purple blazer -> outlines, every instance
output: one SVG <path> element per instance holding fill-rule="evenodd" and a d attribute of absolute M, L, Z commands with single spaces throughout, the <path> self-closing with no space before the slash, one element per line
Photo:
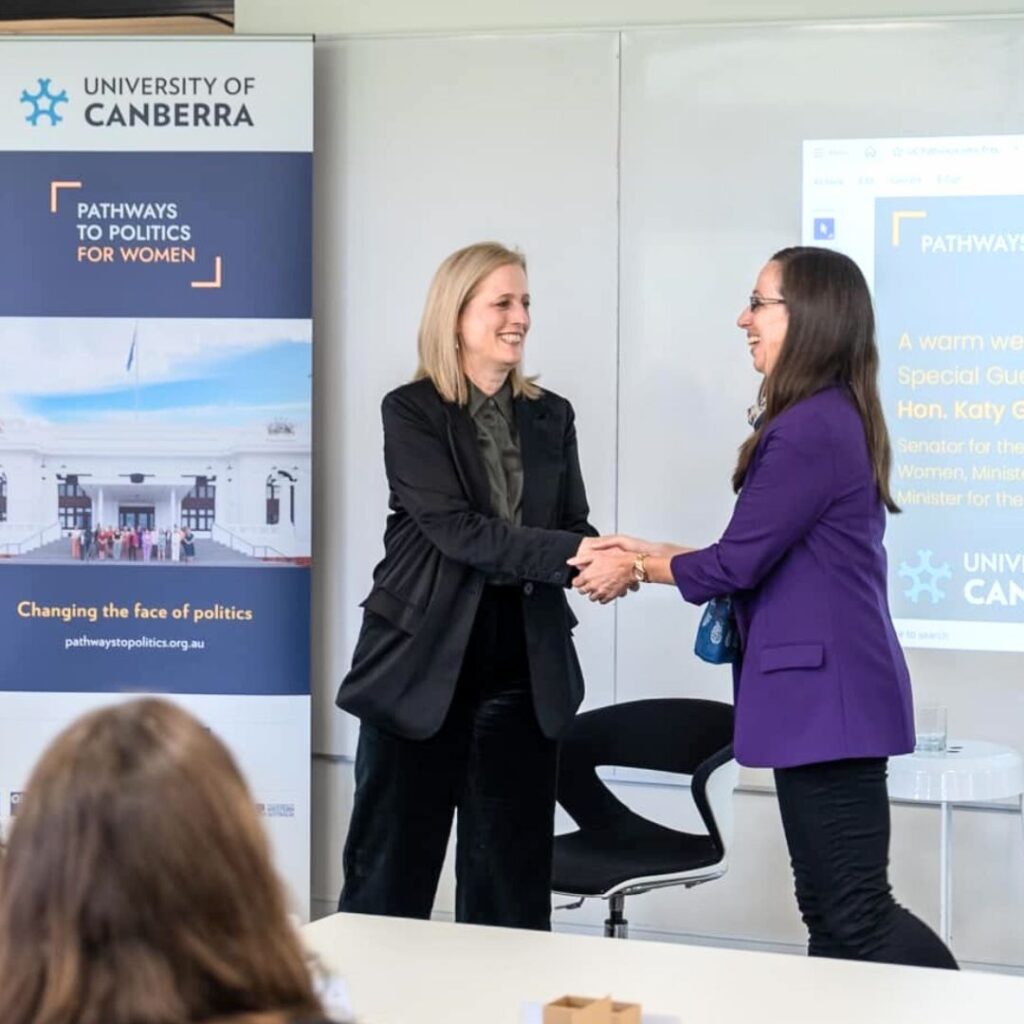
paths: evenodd
<path fill-rule="evenodd" d="M 750 766 L 783 767 L 848 758 L 887 756 L 909 752 L 914 746 L 912 699 L 908 670 L 892 624 L 886 592 L 885 511 L 877 492 L 860 415 L 845 389 L 830 387 L 784 411 L 766 428 L 754 454 L 731 519 L 718 544 L 673 558 L 671 565 L 676 584 L 686 600 L 699 605 L 716 596 L 732 595 L 742 644 L 742 661 L 734 665 L 735 751 L 739 763 Z"/>

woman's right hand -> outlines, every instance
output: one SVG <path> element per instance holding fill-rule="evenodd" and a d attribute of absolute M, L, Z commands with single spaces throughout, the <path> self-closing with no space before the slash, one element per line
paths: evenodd
<path fill-rule="evenodd" d="M 578 570 L 572 584 L 575 589 L 594 601 L 604 604 L 624 595 L 627 591 L 636 589 L 638 585 L 634 576 L 634 554 L 619 547 L 598 548 L 591 543 L 587 552 L 579 553 L 567 562 Z"/>
<path fill-rule="evenodd" d="M 593 552 L 600 549 L 596 544 L 603 538 L 586 536 L 582 538 L 574 556 L 574 560 L 583 560 L 588 561 Z"/>

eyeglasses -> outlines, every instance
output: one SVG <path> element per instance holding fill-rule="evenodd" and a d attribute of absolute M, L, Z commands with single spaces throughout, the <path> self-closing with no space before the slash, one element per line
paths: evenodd
<path fill-rule="evenodd" d="M 748 302 L 750 312 L 755 313 L 759 307 L 771 305 L 785 304 L 786 300 L 782 298 L 763 298 L 756 295 L 751 295 Z"/>

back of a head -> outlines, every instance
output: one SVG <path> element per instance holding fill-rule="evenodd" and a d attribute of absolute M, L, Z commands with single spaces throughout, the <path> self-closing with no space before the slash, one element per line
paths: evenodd
<path fill-rule="evenodd" d="M 202 1020 L 282 1020 L 317 1016 L 319 1008 L 251 797 L 226 747 L 189 714 L 165 700 L 143 699 L 96 711 L 76 721 L 55 740 L 41 758 L 25 790 L 0 870 L 0 1024 L 173 1024 Z"/>

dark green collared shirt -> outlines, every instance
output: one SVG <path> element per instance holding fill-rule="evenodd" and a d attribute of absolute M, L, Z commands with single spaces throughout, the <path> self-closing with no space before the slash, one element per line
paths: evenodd
<path fill-rule="evenodd" d="M 520 526 L 522 521 L 521 511 L 523 487 L 523 469 L 516 425 L 511 383 L 507 380 L 494 396 L 487 396 L 470 381 L 468 410 L 475 427 L 479 446 L 488 478 L 491 502 L 494 514 L 512 525 Z"/>

